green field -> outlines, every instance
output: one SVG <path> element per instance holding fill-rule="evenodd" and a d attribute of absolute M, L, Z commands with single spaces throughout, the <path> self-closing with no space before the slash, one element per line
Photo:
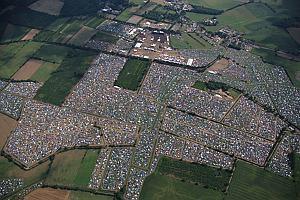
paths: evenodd
<path fill-rule="evenodd" d="M 32 75 L 34 76 L 31 76 L 30 80 L 38 81 L 39 82 L 44 82 L 48 80 L 51 76 L 52 75 L 51 73 L 55 71 L 59 66 L 60 65 L 56 63 L 44 62 L 40 68 Z"/>
<path fill-rule="evenodd" d="M 298 154 L 294 153 L 293 158 L 293 172 L 295 183 L 296 192 L 297 196 L 297 199 L 300 199 L 300 154 Z"/>
<path fill-rule="evenodd" d="M 88 27 L 85 26 L 81 28 L 68 42 L 70 44 L 71 44 L 79 46 L 83 46 L 86 42 L 90 41 L 88 40 L 94 36 L 92 35 L 95 35 L 97 31 L 95 29 Z"/>
<path fill-rule="evenodd" d="M 55 31 L 57 31 L 65 25 L 70 18 L 66 17 L 64 18 L 59 18 L 57 19 L 45 28 L 48 30 Z"/>
<path fill-rule="evenodd" d="M 207 7 L 215 9 L 225 10 L 241 4 L 242 4 L 241 1 L 237 0 L 221 0 L 223 1 L 217 0 L 200 0 L 202 1 L 196 0 L 185 0 L 189 3 L 193 5 L 195 5 Z"/>
<path fill-rule="evenodd" d="M 71 191 L 70 193 L 69 200 L 114 200 L 114 197 L 105 195 L 96 195 L 91 193 L 85 192 L 75 191 Z"/>
<path fill-rule="evenodd" d="M 47 171 L 49 167 L 49 162 L 45 162 L 30 170 L 24 170 L 19 167 L 12 162 L 7 160 L 4 156 L 0 156 L 0 180 L 4 178 L 21 178 L 27 186 L 36 182 L 43 180 L 47 175 Z"/>
<path fill-rule="evenodd" d="M 117 42 L 119 38 L 116 36 L 112 35 L 112 34 L 100 31 L 98 31 L 93 38 L 93 39 L 102 41 L 106 42 L 113 43 L 113 44 Z"/>
<path fill-rule="evenodd" d="M 132 90 L 134 91 L 138 89 L 140 85 L 143 78 L 147 72 L 149 68 L 151 62 L 137 59 L 128 59 L 126 63 L 120 73 L 116 81 L 115 80 L 115 85 L 126 89 Z"/>
<path fill-rule="evenodd" d="M 262 57 L 264 61 L 275 65 L 283 66 L 287 72 L 291 80 L 295 87 L 300 88 L 300 78 L 299 80 L 300 74 L 300 62 L 298 62 L 290 60 L 277 56 L 273 51 L 261 49 L 253 49 L 252 52 L 253 53 Z"/>
<path fill-rule="evenodd" d="M 142 189 L 140 198 L 143 200 L 153 199 L 160 200 L 174 200 L 187 199 L 214 200 L 223 199 L 223 194 L 221 190 L 224 190 L 229 181 L 230 175 L 231 173 L 228 171 L 214 168 L 207 166 L 180 161 L 165 157 L 162 157 L 159 162 L 157 167 L 154 173 L 146 178 Z"/>
<path fill-rule="evenodd" d="M 280 176 L 242 161 L 237 161 L 235 171 L 234 171 L 232 180 L 230 184 L 226 200 L 238 200 L 243 199 L 252 200 L 290 200 L 288 199 L 295 200 L 296 198 L 296 193 L 293 181 L 291 179 Z"/>
<path fill-rule="evenodd" d="M 95 52 L 86 51 L 82 50 L 72 49 L 65 58 L 61 65 L 57 69 L 45 83 L 38 91 L 35 99 L 39 100 L 56 105 L 61 105 L 66 97 L 70 91 L 77 83 L 83 76 L 86 71 L 89 67 L 92 60 L 96 54 Z"/>
<path fill-rule="evenodd" d="M 186 12 L 186 16 L 190 19 L 196 22 L 202 22 L 204 18 L 211 18 L 211 16 L 204 14 L 190 12 Z"/>
<path fill-rule="evenodd" d="M 99 152 L 96 150 L 71 150 L 66 152 L 56 155 L 52 165 L 51 164 L 51 169 L 48 176 L 46 180 L 46 184 L 51 185 L 75 186 L 78 187 L 87 187 L 90 179 L 91 174 L 94 168 Z"/>
<path fill-rule="evenodd" d="M 98 17 L 94 17 L 88 21 L 85 25 L 92 28 L 97 28 L 101 23 L 105 21 L 105 19 L 103 18 Z"/>
<path fill-rule="evenodd" d="M 171 35 L 171 45 L 173 48 L 180 49 L 207 49 L 211 47 L 211 45 L 209 44 L 204 40 L 195 34 L 192 34 L 182 33 L 181 37 L 175 35 Z"/>
<path fill-rule="evenodd" d="M 35 58 L 38 58 L 45 61 L 56 63 L 61 63 L 71 49 L 67 47 L 58 45 L 46 44 L 44 44 L 34 55 Z"/>
<path fill-rule="evenodd" d="M 119 15 L 118 15 L 116 19 L 120 21 L 124 21 L 125 22 L 134 14 L 131 12 L 132 8 L 131 7 L 126 9 Z"/>
<path fill-rule="evenodd" d="M 23 43 L 12 44 L 1 46 L 0 63 L 0 78 L 10 78 L 27 60 L 41 47 L 42 43 L 32 42 L 24 42 L 26 43 L 21 42 Z M 16 48 L 15 50 L 13 49 Z"/>
<path fill-rule="evenodd" d="M 9 24 L 3 24 L 3 31 L 1 35 L 0 33 L 0 42 L 7 42 L 18 41 L 32 29 L 26 27 L 20 26 L 15 25 L 7 23 Z M 1 24 L 0 26 L 2 26 Z"/>

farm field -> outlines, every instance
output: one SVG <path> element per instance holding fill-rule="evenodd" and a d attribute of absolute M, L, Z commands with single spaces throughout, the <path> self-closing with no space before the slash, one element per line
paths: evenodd
<path fill-rule="evenodd" d="M 30 30 L 31 29 L 26 27 L 15 25 L 8 23 L 3 25 L 4 29 L 2 34 L 0 36 L 0 42 L 7 42 L 18 41 L 26 35 Z"/>
<path fill-rule="evenodd" d="M 12 76 L 13 81 L 14 80 L 27 80 L 43 65 L 43 61 L 34 59 L 30 59 Z"/>
<path fill-rule="evenodd" d="M 85 72 L 89 67 L 92 60 L 96 54 L 95 52 L 74 49 L 70 51 L 61 64 L 54 73 L 52 73 L 49 79 L 45 83 L 38 91 L 35 97 L 38 100 L 45 102 L 51 103 L 57 105 L 61 105 L 66 97 L 70 91 L 77 83 L 83 76 Z"/>
<path fill-rule="evenodd" d="M 288 28 L 287 29 L 287 30 L 291 36 L 295 41 L 297 41 L 298 44 L 300 44 L 300 28 L 292 27 Z"/>
<path fill-rule="evenodd" d="M 171 45 L 173 48 L 180 49 L 206 49 L 210 47 L 210 46 L 207 42 L 195 35 L 194 34 L 192 38 L 192 36 L 186 33 L 183 33 L 182 36 L 171 35 Z M 196 38 L 198 39 L 193 39 Z"/>
<path fill-rule="evenodd" d="M 43 62 L 43 63 L 39 68 L 30 78 L 30 80 L 32 80 L 40 82 L 44 82 L 48 80 L 51 76 L 51 73 L 55 71 L 59 66 L 59 64 L 57 63 Z"/>
<path fill-rule="evenodd" d="M 29 58 L 40 48 L 42 44 L 41 43 L 33 42 L 28 42 L 24 43 L 19 43 L 16 45 L 12 44 L 14 45 L 6 49 L 7 45 L 3 51 L 7 53 L 0 55 L 1 60 L 0 63 L 0 77 L 3 78 L 9 78 L 25 63 L 26 63 Z M 15 50 L 13 49 L 16 48 Z"/>
<path fill-rule="evenodd" d="M 237 161 L 235 171 L 234 171 L 232 180 L 229 187 L 228 193 L 225 199 L 228 200 L 239 200 L 243 197 L 252 200 L 270 200 L 268 199 L 277 200 L 292 200 L 296 199 L 294 185 L 292 179 L 286 178 L 249 164 L 242 161 Z"/>
<path fill-rule="evenodd" d="M 186 12 L 186 16 L 190 19 L 196 22 L 202 22 L 203 20 L 203 19 L 207 18 L 211 18 L 211 16 L 209 15 L 197 13 L 191 12 Z"/>
<path fill-rule="evenodd" d="M 24 36 L 21 40 L 23 41 L 30 40 L 31 40 L 38 34 L 40 30 L 36 29 L 32 29 L 25 35 Z"/>
<path fill-rule="evenodd" d="M 114 197 L 106 195 L 96 195 L 91 193 L 75 191 L 71 191 L 69 196 L 69 200 L 114 200 Z"/>
<path fill-rule="evenodd" d="M 200 0 L 202 1 L 196 0 L 185 0 L 189 3 L 193 5 L 195 5 L 207 7 L 215 9 L 225 10 L 241 4 L 244 2 L 240 0 L 221 0 L 223 1 L 215 0 Z"/>
<path fill-rule="evenodd" d="M 294 176 L 295 184 L 297 199 L 300 199 L 300 154 L 298 154 L 294 153 L 293 160 L 293 172 Z"/>
<path fill-rule="evenodd" d="M 63 27 L 70 19 L 69 17 L 62 17 L 64 18 L 59 18 L 57 19 L 46 27 L 46 30 L 57 31 Z"/>
<path fill-rule="evenodd" d="M 96 34 L 97 31 L 94 29 L 89 27 L 83 26 L 68 42 L 69 44 L 78 45 L 76 46 L 81 46 L 85 44 L 85 43 L 89 41 L 90 38 L 92 38 L 92 36 Z"/>
<path fill-rule="evenodd" d="M 0 179 L 10 177 L 19 178 L 23 179 L 24 183 L 24 186 L 26 186 L 37 182 L 42 180 L 46 178 L 47 174 L 47 171 L 50 163 L 49 161 L 45 162 L 30 170 L 24 170 L 19 167 L 12 162 L 7 160 L 4 156 L 0 156 Z"/>
<path fill-rule="evenodd" d="M 70 192 L 66 190 L 55 189 L 49 188 L 39 188 L 31 192 L 27 195 L 25 196 L 25 200 L 55 200 L 67 200 L 69 196 Z"/>
<path fill-rule="evenodd" d="M 105 21 L 105 19 L 103 18 L 97 17 L 93 17 L 93 18 L 86 22 L 85 25 L 92 28 L 97 28 L 101 23 Z"/>
<path fill-rule="evenodd" d="M 275 65 L 283 66 L 285 69 L 294 86 L 300 88 L 300 63 L 298 62 L 282 58 L 276 55 L 273 51 L 260 49 L 253 49 L 252 52 L 253 53 L 262 57 L 264 61 Z"/>
<path fill-rule="evenodd" d="M 103 31 L 99 31 L 94 35 L 93 39 L 102 41 L 106 42 L 113 43 L 113 44 L 117 42 L 119 38 L 116 36 L 109 34 L 111 33 L 101 32 Z"/>
<path fill-rule="evenodd" d="M 117 79 L 114 84 L 117 86 L 134 91 L 138 89 L 140 85 L 143 78 L 147 72 L 151 62 L 137 59 L 129 59 L 124 66 L 119 75 Z"/>
<path fill-rule="evenodd" d="M 16 128 L 17 124 L 17 122 L 16 120 L 1 113 L 0 114 L 0 127 L 2 127 L 0 134 L 0 149 L 2 149 L 3 148 L 5 144 L 7 139 L 12 131 Z"/>
<path fill-rule="evenodd" d="M 38 58 L 45 61 L 56 63 L 61 63 L 71 49 L 67 47 L 58 45 L 46 44 L 44 44 L 34 55 L 35 58 Z"/>
<path fill-rule="evenodd" d="M 40 12 L 49 14 L 50 15 L 54 15 L 58 16 L 59 15 L 62 8 L 64 4 L 64 2 L 60 0 L 54 0 L 50 1 L 46 0 L 38 0 L 29 6 L 30 9 Z"/>

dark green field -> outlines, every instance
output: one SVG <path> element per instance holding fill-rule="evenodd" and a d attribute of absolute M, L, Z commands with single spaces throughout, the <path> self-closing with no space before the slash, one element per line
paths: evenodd
<path fill-rule="evenodd" d="M 115 80 L 115 85 L 126 89 L 132 90 L 134 91 L 138 89 L 140 85 L 143 78 L 147 72 L 151 62 L 137 59 L 129 59 L 124 66 L 119 75 L 116 81 Z"/>
<path fill-rule="evenodd" d="M 296 200 L 296 193 L 293 181 L 291 179 L 280 176 L 242 161 L 237 161 L 235 171 L 234 171 L 232 180 L 229 187 L 228 194 L 226 197 L 226 200 L 238 200 L 242 199 L 253 200 Z"/>
<path fill-rule="evenodd" d="M 106 42 L 113 43 L 113 44 L 117 42 L 119 38 L 116 36 L 112 35 L 112 34 L 100 31 L 98 32 L 97 32 L 93 38 L 93 39 L 102 41 Z"/>
<path fill-rule="evenodd" d="M 69 198 L 69 200 L 114 200 L 114 197 L 105 195 L 96 195 L 91 193 L 85 192 L 75 191 L 71 191 Z"/>
<path fill-rule="evenodd" d="M 30 31 L 30 28 L 25 27 L 21 26 L 14 25 L 9 23 L 8 24 L 4 23 L 5 24 L 0 24 L 0 42 L 9 42 L 18 41 L 25 35 Z"/>
<path fill-rule="evenodd" d="M 297 199 L 300 199 L 300 154 L 296 154 L 296 152 L 293 157 L 293 173 L 295 182 L 295 186 L 297 195 Z"/>
<path fill-rule="evenodd" d="M 98 27 L 101 23 L 105 21 L 105 19 L 103 18 L 98 17 L 94 17 L 88 21 L 85 25 L 89 27 L 94 28 Z"/>
<path fill-rule="evenodd" d="M 34 55 L 34 57 L 38 58 L 45 61 L 56 63 L 61 63 L 71 49 L 67 47 L 58 45 L 44 44 Z"/>
<path fill-rule="evenodd" d="M 159 199 L 163 200 L 184 199 L 188 199 L 215 200 L 222 199 L 223 195 L 222 190 L 225 190 L 226 185 L 228 184 L 231 172 L 203 165 L 190 163 L 182 161 L 176 160 L 166 157 L 162 157 L 159 162 L 154 174 L 147 177 L 144 183 L 141 194 L 141 199 Z"/>
<path fill-rule="evenodd" d="M 51 103 L 55 105 L 61 105 L 66 97 L 69 93 L 73 86 L 75 86 L 77 83 L 83 76 L 85 72 L 89 67 L 92 60 L 96 54 L 95 52 L 74 49 L 69 52 L 62 63 L 55 72 L 52 73 L 51 76 L 45 83 L 38 91 L 35 99 L 45 102 Z"/>

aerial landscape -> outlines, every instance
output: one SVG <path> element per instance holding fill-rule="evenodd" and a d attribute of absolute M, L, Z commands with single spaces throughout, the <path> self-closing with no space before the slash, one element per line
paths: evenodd
<path fill-rule="evenodd" d="M 300 0 L 0 0 L 0 199 L 52 200 L 300 200 Z"/>

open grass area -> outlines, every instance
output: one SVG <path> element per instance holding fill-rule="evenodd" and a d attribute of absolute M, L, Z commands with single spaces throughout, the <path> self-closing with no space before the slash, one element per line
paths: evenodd
<path fill-rule="evenodd" d="M 78 187 L 87 187 L 98 156 L 99 150 L 71 150 L 66 152 L 56 155 L 51 168 L 49 175 L 46 180 L 46 184 L 53 185 L 75 186 Z"/>
<path fill-rule="evenodd" d="M 59 66 L 60 65 L 56 63 L 44 62 L 35 73 L 31 76 L 30 80 L 34 80 L 40 82 L 44 82 L 48 80 L 51 76 L 53 71 L 54 72 Z"/>
<path fill-rule="evenodd" d="M 56 105 L 61 105 L 66 97 L 70 91 L 77 83 L 83 76 L 86 71 L 89 67 L 92 60 L 97 53 L 93 51 L 87 51 L 75 49 L 72 49 L 65 58 L 61 65 L 57 69 L 56 71 L 51 74 L 51 76 L 45 83 L 38 91 L 35 99 L 39 100 Z"/>
<path fill-rule="evenodd" d="M 117 42 L 119 38 L 116 36 L 112 35 L 112 34 L 100 31 L 99 31 L 94 35 L 93 39 L 102 41 L 111 43 L 115 43 Z"/>
<path fill-rule="evenodd" d="M 58 45 L 46 44 L 44 44 L 34 55 L 35 58 L 38 58 L 45 61 L 56 63 L 61 63 L 71 49 L 67 47 Z"/>
<path fill-rule="evenodd" d="M 228 200 L 238 200 L 242 199 L 253 200 L 289 200 L 289 199 L 294 200 L 296 199 L 296 193 L 294 185 L 292 179 L 280 176 L 242 161 L 237 161 L 235 171 L 234 171 L 232 180 L 229 187 L 228 193 L 225 199 Z"/>
<path fill-rule="evenodd" d="M 69 196 L 69 200 L 114 200 L 114 197 L 105 195 L 96 195 L 91 193 L 85 192 L 75 191 L 71 191 Z"/>
<path fill-rule="evenodd" d="M 159 162 L 157 167 L 154 173 L 146 178 L 141 193 L 140 199 L 145 200 L 151 199 L 162 200 L 168 200 L 195 199 L 208 200 L 219 200 L 223 199 L 223 194 L 220 190 L 224 190 L 225 185 L 229 182 L 230 172 L 225 170 L 218 169 L 198 164 L 194 164 L 165 157 L 162 157 Z"/>
<path fill-rule="evenodd" d="M 77 173 L 76 177 L 74 181 L 74 184 L 78 186 L 83 186 L 87 187 L 90 180 L 91 175 L 95 166 L 97 158 L 98 158 L 99 151 L 97 150 L 88 150 L 84 156 L 81 162 L 81 165 Z"/>
<path fill-rule="evenodd" d="M 273 51 L 261 49 L 253 49 L 252 52 L 253 53 L 262 57 L 264 61 L 272 64 L 277 65 L 283 66 L 295 87 L 300 88 L 300 62 L 298 62 L 290 60 L 277 56 Z"/>
<path fill-rule="evenodd" d="M 49 167 L 49 161 L 45 162 L 30 170 L 24 170 L 19 167 L 12 162 L 8 160 L 4 157 L 0 155 L 0 179 L 5 178 L 21 178 L 27 186 L 34 183 L 42 180 L 46 178 L 47 174 L 47 171 Z"/>
<path fill-rule="evenodd" d="M 126 89 L 132 90 L 134 91 L 138 89 L 140 85 L 143 78 L 147 72 L 149 68 L 150 64 L 150 62 L 148 61 L 137 59 L 128 59 L 126 63 L 120 73 L 115 83 L 115 85 Z"/>
<path fill-rule="evenodd" d="M 175 35 L 171 35 L 171 45 L 173 48 L 180 49 L 206 49 L 211 47 L 211 45 L 209 44 L 204 40 L 195 34 L 182 33 L 182 35 L 181 36 Z"/>
<path fill-rule="evenodd" d="M 293 158 L 293 173 L 295 182 L 295 186 L 296 190 L 297 199 L 300 199 L 300 154 L 294 153 Z"/>
<path fill-rule="evenodd" d="M 71 18 L 65 17 L 63 18 L 59 18 L 57 19 L 45 28 L 48 30 L 54 31 L 58 31 L 61 27 L 63 27 L 66 22 L 67 24 L 67 21 Z"/>
<path fill-rule="evenodd" d="M 132 8 L 131 7 L 126 9 L 119 15 L 118 15 L 116 19 L 120 21 L 126 22 L 133 14 L 131 11 Z"/>
<path fill-rule="evenodd" d="M 87 22 L 85 25 L 92 28 L 97 28 L 101 23 L 105 21 L 105 19 L 103 18 L 98 17 L 94 17 L 92 18 L 88 21 Z"/>
<path fill-rule="evenodd" d="M 32 42 L 25 42 L 27 43 L 22 43 L 12 44 L 1 46 L 0 63 L 0 78 L 10 78 L 27 60 L 41 47 L 42 43 Z"/>
<path fill-rule="evenodd" d="M 217 0 L 200 0 L 202 1 L 196 0 L 185 0 L 189 3 L 193 5 L 208 7 L 210 8 L 224 10 L 231 8 L 238 5 L 242 4 L 242 2 L 238 0 L 221 0 L 223 1 Z"/>
<path fill-rule="evenodd" d="M 96 34 L 97 30 L 94 29 L 86 26 L 82 27 L 68 42 L 70 44 L 76 45 L 78 46 L 82 46 L 87 42 L 88 42 L 91 37 L 92 39 L 92 36 Z"/>
<path fill-rule="evenodd" d="M 197 13 L 191 12 L 186 12 L 186 17 L 187 17 L 191 20 L 195 21 L 196 22 L 202 22 L 203 20 L 203 19 L 207 18 L 211 18 L 211 16 L 204 14 Z"/>

